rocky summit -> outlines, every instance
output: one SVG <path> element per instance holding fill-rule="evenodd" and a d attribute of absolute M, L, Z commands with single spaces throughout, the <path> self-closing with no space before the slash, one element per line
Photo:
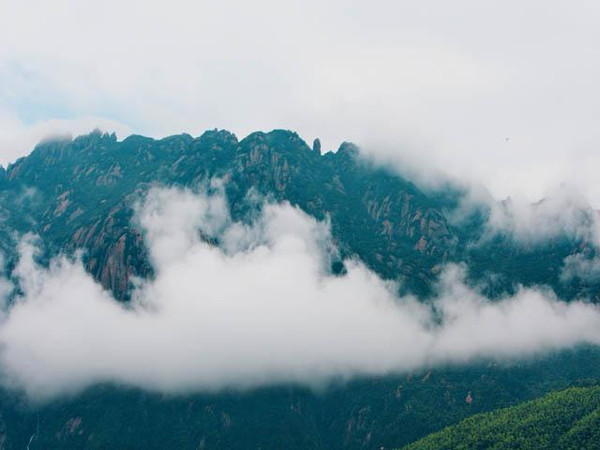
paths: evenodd
<path fill-rule="evenodd" d="M 500 235 L 482 245 L 472 245 L 483 235 L 487 210 L 483 206 L 467 221 L 457 224 L 450 219 L 464 191 L 458 186 L 446 185 L 443 191 L 425 191 L 392 170 L 363 158 L 354 144 L 344 142 L 337 151 L 322 154 L 319 139 L 310 147 L 294 132 L 282 130 L 252 133 L 241 141 L 226 130 L 210 130 L 196 138 L 184 134 L 157 140 L 135 135 L 118 142 L 115 135 L 97 131 L 72 139 L 56 139 L 39 144 L 29 156 L 20 159 L 0 173 L 0 194 L 4 225 L 1 232 L 3 250 L 9 255 L 14 253 L 14 232 L 40 235 L 48 256 L 62 252 L 71 253 L 78 249 L 85 250 L 85 264 L 90 273 L 119 299 L 126 299 L 131 276 L 147 276 L 152 272 L 140 233 L 131 220 L 135 201 L 152 185 L 200 188 L 214 179 L 223 180 L 233 217 L 243 217 L 246 206 L 244 201 L 250 190 L 276 202 L 287 201 L 318 219 L 330 219 L 334 237 L 343 257 L 357 257 L 384 278 L 398 280 L 404 290 L 426 295 L 441 266 L 449 262 L 466 262 L 473 280 L 480 280 L 493 272 L 503 280 L 497 294 L 518 285 L 547 284 L 570 298 L 582 292 L 596 294 L 595 287 L 578 280 L 577 285 L 566 285 L 559 280 L 559 269 L 565 257 L 587 245 L 580 239 L 560 238 L 537 246 L 524 246 Z"/>

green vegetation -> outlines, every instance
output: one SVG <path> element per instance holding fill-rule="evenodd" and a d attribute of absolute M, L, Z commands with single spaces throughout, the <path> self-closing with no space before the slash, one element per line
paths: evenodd
<path fill-rule="evenodd" d="M 550 285 L 561 298 L 599 297 L 600 284 L 577 280 L 567 285 L 559 280 L 563 258 L 590 246 L 565 238 L 536 245 L 522 245 L 500 235 L 481 245 L 472 245 L 481 236 L 487 212 L 480 209 L 460 225 L 449 219 L 463 194 L 456 187 L 446 186 L 443 192 L 427 192 L 387 168 L 378 167 L 358 157 L 356 147 L 345 142 L 336 153 L 314 151 L 295 133 L 283 130 L 254 133 L 240 141 L 230 132 L 213 130 L 195 138 L 185 134 L 158 140 L 133 135 L 119 143 L 114 136 L 95 132 L 82 137 L 41 143 L 30 155 L 0 171 L 0 249 L 6 256 L 8 273 L 15 263 L 15 237 L 30 231 L 40 236 L 44 249 L 41 263 L 54 255 L 82 249 L 87 270 L 118 299 L 126 302 L 131 277 L 152 275 L 142 236 L 131 221 L 133 205 L 150 186 L 204 187 L 211 178 L 223 179 L 233 218 L 243 220 L 253 206 L 245 200 L 249 191 L 258 192 L 273 201 L 287 201 L 319 219 L 330 218 L 333 237 L 342 257 L 358 257 L 382 277 L 399 281 L 402 289 L 427 297 L 443 263 L 466 262 L 471 282 L 485 286 L 487 295 L 500 296 L 520 285 Z M 458 367 L 342 383 L 317 392 L 292 386 L 280 386 L 247 393 L 184 394 L 171 398 L 118 386 L 96 386 L 81 394 L 42 405 L 31 405 L 17 393 L 0 390 L 0 448 L 57 448 L 212 448 L 365 449 L 405 445 L 475 414 L 511 406 L 585 380 L 600 380 L 600 349 L 580 348 L 533 360 L 501 364 L 489 361 Z M 598 422 L 598 412 L 586 415 L 568 430 L 575 437 L 583 439 Z"/>
<path fill-rule="evenodd" d="M 166 396 L 120 386 L 104 385 L 95 387 L 72 397 L 57 399 L 48 404 L 32 405 L 14 393 L 0 390 L 0 436 L 6 449 L 23 449 L 35 434 L 29 450 L 55 448 L 75 448 L 98 449 L 107 448 L 154 449 L 166 448 L 189 449 L 205 448 L 248 449 L 370 449 L 384 447 L 388 449 L 407 444 L 478 413 L 514 405 L 569 386 L 577 379 L 582 386 L 597 383 L 598 379 L 585 379 L 598 372 L 600 364 L 600 349 L 582 348 L 575 352 L 565 352 L 532 362 L 501 365 L 486 363 L 459 368 L 450 368 L 334 384 L 316 392 L 296 386 L 277 386 L 246 392 L 188 393 L 177 396 Z M 573 432 L 586 433 L 585 428 Z"/>
<path fill-rule="evenodd" d="M 361 159 L 354 144 L 344 143 L 337 152 L 321 154 L 313 150 L 294 132 L 282 130 L 253 133 L 240 141 L 226 130 L 211 130 L 196 138 L 184 134 L 157 140 L 140 136 L 131 136 L 119 143 L 114 136 L 97 132 L 76 138 L 42 143 L 30 154 L 0 172 L 0 247 L 7 256 L 9 270 L 14 249 L 14 233 L 33 232 L 41 237 L 48 256 L 84 248 L 87 270 L 118 298 L 126 300 L 131 276 L 148 276 L 152 272 L 140 234 L 131 222 L 132 206 L 149 187 L 155 185 L 193 188 L 205 186 L 211 178 L 223 179 L 233 216 L 243 220 L 249 208 L 246 198 L 251 189 L 274 201 L 287 201 L 319 219 L 329 217 L 333 235 L 343 257 L 358 257 L 382 277 L 399 281 L 403 289 L 423 297 L 428 296 L 441 264 L 452 262 L 467 263 L 469 280 L 486 286 L 488 295 L 499 296 L 512 291 L 518 285 L 549 285 L 564 299 L 583 295 L 595 299 L 600 293 L 600 284 L 576 280 L 567 285 L 559 279 L 564 257 L 589 247 L 580 241 L 565 237 L 537 245 L 523 245 L 505 236 L 498 236 L 482 245 L 472 245 L 484 231 L 485 218 L 489 211 L 476 209 L 470 218 L 458 224 L 449 219 L 463 194 L 458 187 L 445 186 L 443 192 L 426 192 L 393 171 Z"/>
<path fill-rule="evenodd" d="M 572 388 L 557 392 L 553 392 L 539 399 L 515 406 L 486 413 L 476 415 L 405 447 L 405 450 L 476 449 L 494 449 L 579 450 L 600 448 L 600 386 Z"/>

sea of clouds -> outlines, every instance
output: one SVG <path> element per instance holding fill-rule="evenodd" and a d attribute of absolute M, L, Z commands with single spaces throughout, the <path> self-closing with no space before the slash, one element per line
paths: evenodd
<path fill-rule="evenodd" d="M 153 188 L 136 206 L 135 223 L 142 229 L 155 274 L 149 279 L 135 279 L 131 303 L 119 303 L 86 272 L 80 258 L 56 257 L 47 268 L 36 264 L 37 239 L 30 235 L 21 238 L 19 263 L 13 273 L 21 291 L 4 310 L 0 327 L 0 367 L 3 385 L 26 392 L 31 398 L 44 399 L 76 392 L 96 383 L 112 382 L 164 393 L 242 389 L 285 383 L 318 386 L 356 376 L 382 375 L 490 358 L 525 357 L 584 343 L 600 344 L 600 308 L 584 301 L 563 302 L 545 288 L 520 288 L 513 296 L 491 301 L 465 282 L 463 265 L 448 265 L 439 277 L 434 300 L 426 304 L 411 296 L 398 297 L 396 285 L 382 279 L 359 260 L 345 260 L 346 274 L 331 274 L 331 262 L 336 256 L 328 221 L 320 222 L 287 203 L 265 203 L 253 221 L 244 224 L 231 219 L 226 198 L 218 187 L 200 192 L 170 188 Z M 2 292 L 7 299 L 12 283 L 3 279 Z"/>

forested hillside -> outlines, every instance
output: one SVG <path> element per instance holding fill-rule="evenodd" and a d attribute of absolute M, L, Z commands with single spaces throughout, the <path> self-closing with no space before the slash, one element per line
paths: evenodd
<path fill-rule="evenodd" d="M 539 399 L 511 407 L 483 414 L 478 414 L 463 421 L 405 447 L 406 450 L 474 449 L 497 449 L 568 450 L 600 449 L 600 387 L 590 387 L 571 388 L 558 392 L 553 392 Z"/>
<path fill-rule="evenodd" d="M 330 217 L 333 235 L 344 256 L 356 256 L 384 278 L 398 280 L 404 289 L 422 296 L 427 294 L 442 265 L 449 262 L 465 262 L 473 282 L 486 284 L 492 296 L 513 290 L 516 285 L 548 284 L 563 297 L 570 298 L 583 294 L 596 299 L 600 284 L 577 278 L 566 283 L 560 280 L 560 269 L 567 255 L 590 249 L 579 236 L 560 236 L 532 245 L 516 241 L 509 235 L 497 234 L 482 245 L 474 245 L 485 231 L 484 223 L 489 212 L 484 206 L 472 212 L 469 219 L 457 222 L 450 219 L 463 193 L 459 187 L 446 186 L 443 192 L 424 191 L 392 170 L 372 163 L 361 157 L 356 145 L 344 143 L 337 152 L 321 153 L 320 143 L 310 148 L 296 133 L 282 130 L 254 133 L 240 141 L 226 130 L 213 130 L 195 138 L 185 134 L 157 140 L 140 136 L 131 136 L 120 142 L 112 135 L 96 132 L 73 139 L 55 140 L 40 144 L 29 156 L 20 159 L 0 173 L 0 206 L 4 219 L 0 235 L 0 243 L 10 257 L 14 244 L 15 233 L 34 232 L 40 236 L 48 255 L 85 248 L 86 268 L 119 299 L 126 299 L 131 276 L 147 276 L 151 270 L 139 231 L 131 223 L 133 205 L 150 186 L 177 186 L 195 188 L 206 186 L 211 179 L 223 179 L 233 216 L 241 219 L 248 208 L 244 200 L 249 192 L 255 192 L 275 201 L 287 201 L 319 219 Z M 589 212 L 582 211 L 583 222 Z"/>

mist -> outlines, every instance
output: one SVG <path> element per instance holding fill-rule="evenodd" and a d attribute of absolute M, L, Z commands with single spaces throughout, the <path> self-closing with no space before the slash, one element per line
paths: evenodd
<path fill-rule="evenodd" d="M 410 296 L 398 297 L 396 284 L 384 281 L 358 260 L 345 260 L 346 274 L 336 276 L 329 271 L 335 251 L 327 221 L 320 222 L 287 203 L 262 205 L 261 213 L 250 224 L 232 221 L 225 198 L 217 185 L 208 192 L 155 188 L 137 205 L 135 221 L 143 231 L 156 276 L 135 281 L 130 304 L 119 303 L 86 272 L 79 257 L 58 256 L 45 268 L 34 262 L 39 243 L 29 235 L 20 240 L 20 259 L 14 273 L 22 293 L 5 310 L 0 328 L 0 366 L 4 386 L 26 392 L 30 398 L 41 401 L 77 392 L 96 383 L 113 383 L 167 393 L 243 389 L 286 383 L 317 387 L 358 376 L 381 375 L 449 364 L 465 363 L 482 358 L 518 358 L 587 343 L 600 344 L 600 308 L 582 301 L 563 303 L 550 290 L 521 288 L 514 296 L 492 302 L 464 283 L 464 265 L 448 265 L 439 278 L 436 298 L 427 305 Z"/>
<path fill-rule="evenodd" d="M 598 212 L 594 210 L 588 201 L 579 190 L 570 185 L 562 184 L 556 188 L 546 191 L 542 200 L 531 204 L 524 196 L 509 197 L 501 201 L 495 201 L 484 189 L 471 186 L 461 201 L 458 208 L 451 215 L 451 219 L 458 223 L 478 208 L 488 211 L 484 234 L 482 238 L 484 240 L 499 234 L 504 234 L 523 244 L 533 245 L 546 243 L 550 240 L 558 238 L 566 238 L 574 240 L 584 241 L 595 246 L 600 246 L 600 225 Z"/>
<path fill-rule="evenodd" d="M 472 177 L 459 178 L 430 166 L 423 161 L 416 163 L 398 156 L 380 154 L 374 148 L 360 147 L 360 158 L 376 167 L 391 170 L 418 186 L 426 194 L 433 198 L 445 195 L 449 192 L 456 194 L 456 205 L 452 201 L 444 212 L 449 222 L 455 226 L 462 227 L 476 215 L 484 219 L 481 236 L 474 235 L 472 244 L 484 243 L 499 235 L 504 235 L 521 244 L 530 245 L 544 245 L 553 239 L 562 238 L 581 241 L 600 249 L 600 213 L 581 189 L 570 183 L 558 183 L 541 192 L 541 198 L 535 201 L 523 193 L 502 198 L 496 198 L 486 185 L 474 181 Z"/>
<path fill-rule="evenodd" d="M 568 282 L 574 279 L 578 279 L 589 282 L 596 282 L 600 280 L 600 257 L 596 256 L 587 255 L 583 253 L 576 253 L 565 258 L 563 267 L 560 274 L 562 282 Z"/>

